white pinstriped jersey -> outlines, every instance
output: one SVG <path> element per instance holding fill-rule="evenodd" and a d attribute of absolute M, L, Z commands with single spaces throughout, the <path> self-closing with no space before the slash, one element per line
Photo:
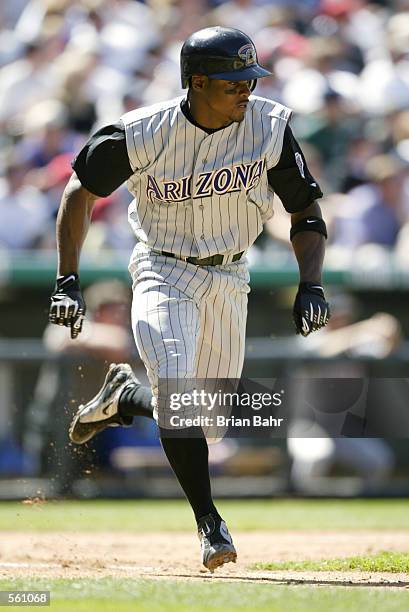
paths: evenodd
<path fill-rule="evenodd" d="M 153 249 L 170 252 L 182 257 L 195 256 L 202 258 L 216 254 L 233 255 L 250 247 L 262 230 L 262 224 L 273 215 L 273 203 L 274 193 L 267 180 L 267 171 L 278 163 L 282 149 L 284 131 L 292 110 L 276 102 L 252 95 L 250 98 L 244 120 L 209 134 L 189 121 L 181 110 L 182 97 L 162 103 L 129 112 L 121 118 L 125 127 L 128 156 L 134 173 L 128 180 L 128 188 L 135 198 L 129 208 L 129 221 L 138 239 Z"/>

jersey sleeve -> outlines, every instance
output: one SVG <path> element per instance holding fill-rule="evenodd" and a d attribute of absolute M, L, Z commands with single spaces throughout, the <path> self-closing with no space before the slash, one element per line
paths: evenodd
<path fill-rule="evenodd" d="M 72 162 L 72 166 L 83 186 L 92 193 L 101 197 L 106 197 L 114 191 L 132 175 L 133 171 L 130 165 L 127 150 L 124 125 L 120 122 L 101 128 L 92 136 Z"/>
<path fill-rule="evenodd" d="M 287 125 L 284 134 L 282 152 L 278 163 L 267 172 L 268 180 L 269 184 L 277 194 L 282 202 L 284 207 L 287 212 L 292 213 L 300 212 L 310 205 L 313 201 L 323 196 L 321 189 L 309 170 L 303 153 L 300 146 L 295 138 L 289 125 Z"/>

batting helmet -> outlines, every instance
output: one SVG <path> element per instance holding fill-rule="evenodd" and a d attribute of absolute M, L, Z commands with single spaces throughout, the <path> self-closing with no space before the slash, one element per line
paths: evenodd
<path fill-rule="evenodd" d="M 205 75 L 211 78 L 233 81 L 250 80 L 255 80 L 262 77 L 268 76 L 272 73 L 258 65 L 256 49 L 251 39 L 245 34 L 239 30 L 232 28 L 217 26 L 203 29 L 192 34 L 184 43 L 181 52 L 181 74 L 182 88 L 188 88 L 190 77 L 194 75 Z"/>

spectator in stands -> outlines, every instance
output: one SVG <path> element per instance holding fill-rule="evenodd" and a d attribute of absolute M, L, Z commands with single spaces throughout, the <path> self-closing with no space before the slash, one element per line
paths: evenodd
<path fill-rule="evenodd" d="M 356 322 L 357 312 L 357 302 L 350 295 L 338 294 L 331 298 L 332 312 L 331 323 L 308 344 L 307 350 L 324 357 L 340 357 L 337 361 L 304 366 L 295 375 L 296 392 L 302 400 L 298 400 L 295 419 L 289 429 L 288 450 L 292 460 L 291 481 L 296 490 L 305 493 L 328 492 L 328 481 L 324 479 L 329 477 L 335 468 L 360 479 L 360 489 L 356 492 L 381 490 L 394 466 L 393 454 L 385 439 L 369 437 L 340 437 L 356 435 L 345 429 L 361 422 L 362 436 L 366 433 L 363 429 L 368 399 L 369 374 L 365 365 L 350 359 L 356 356 L 383 359 L 398 349 L 402 341 L 400 325 L 396 318 L 389 314 L 380 312 L 364 320 Z M 338 388 L 330 379 L 344 379 Z M 350 417 L 348 411 L 354 413 Z M 340 404 L 338 411 L 337 400 Z"/>
<path fill-rule="evenodd" d="M 229 0 L 222 4 L 209 14 L 209 25 L 220 25 L 226 27 L 232 27 L 246 31 L 251 38 L 270 23 L 271 7 L 268 2 L 260 5 L 251 0 Z"/>
<path fill-rule="evenodd" d="M 25 184 L 25 178 L 26 166 L 22 163 L 15 160 L 9 160 L 4 169 L 4 176 L 0 183 L 0 216 L 2 220 L 0 227 L 0 246 L 11 250 L 35 248 L 42 234 L 44 227 L 48 227 L 48 223 L 51 217 L 47 205 L 47 201 L 43 194 L 34 185 Z"/>
<path fill-rule="evenodd" d="M 339 190 L 345 177 L 345 160 L 350 142 L 353 140 L 359 126 L 356 119 L 347 111 L 347 104 L 344 98 L 329 86 L 323 95 L 323 106 L 319 113 L 304 121 L 304 129 L 300 133 L 300 137 L 316 149 L 324 162 L 325 177 L 331 189 L 337 191 Z"/>
<path fill-rule="evenodd" d="M 57 98 L 45 100 L 30 107 L 25 114 L 22 126 L 22 139 L 16 148 L 17 154 L 26 162 L 29 167 L 42 168 L 52 161 L 57 156 L 64 153 L 72 153 L 83 139 L 73 130 L 69 128 L 67 107 Z"/>
<path fill-rule="evenodd" d="M 313 146 L 322 168 L 321 178 L 326 184 L 325 194 L 335 191 L 345 193 L 365 182 L 360 192 L 350 192 L 345 210 L 354 207 L 362 195 L 364 209 L 376 207 L 376 214 L 369 224 L 371 228 L 384 220 L 377 203 L 367 204 L 383 187 L 377 179 L 366 179 L 365 164 L 375 155 L 393 152 L 405 156 L 409 140 L 403 118 L 409 111 L 408 0 L 397 0 L 392 3 L 349 0 L 207 0 L 179 0 L 175 2 L 122 0 L 17 0 L 0 10 L 0 106 L 0 175 L 4 174 L 5 151 L 10 150 L 17 164 L 28 163 L 28 168 L 46 168 L 54 158 L 79 149 L 87 134 L 134 107 L 181 94 L 178 61 L 181 42 L 191 31 L 215 22 L 241 28 L 247 32 L 253 28 L 257 45 L 266 62 L 271 64 L 274 77 L 259 83 L 255 93 L 279 100 L 294 109 L 294 132 Z M 94 233 L 104 238 L 88 242 L 95 253 L 106 245 L 117 250 L 129 246 L 121 230 L 126 224 L 127 200 L 120 198 L 122 202 L 99 217 Z M 380 227 L 381 243 L 392 249 L 401 224 L 400 211 L 393 211 L 389 202 L 387 226 Z M 14 238 L 20 246 L 49 246 L 49 224 L 43 224 L 43 238 L 38 241 Z M 29 174 L 26 179 L 38 187 L 36 174 Z M 111 227 L 112 212 L 116 228 Z M 48 201 L 53 194 L 46 190 Z M 360 241 L 353 232 L 353 241 Z"/>
<path fill-rule="evenodd" d="M 403 203 L 403 182 L 407 165 L 391 155 L 380 155 L 369 160 L 366 166 L 366 173 L 368 181 L 364 184 L 353 189 L 347 194 L 344 204 L 336 211 L 333 228 L 334 238 L 334 244 L 352 249 L 368 244 L 376 244 L 391 249 L 395 246 L 401 226 L 406 218 Z"/>
<path fill-rule="evenodd" d="M 50 212 L 50 221 L 54 224 L 54 220 L 65 185 L 72 172 L 71 163 L 72 157 L 72 153 L 63 153 L 55 156 L 47 165 L 40 168 L 36 168 L 29 171 L 26 176 L 26 182 L 39 188 L 47 199 L 47 205 Z M 50 232 L 44 231 L 40 246 L 42 247 L 46 244 L 50 244 L 52 249 L 55 244 L 55 237 L 50 226 Z"/>
<path fill-rule="evenodd" d="M 15 129 L 13 122 L 22 122 L 26 111 L 34 104 L 51 97 L 56 89 L 57 77 L 53 61 L 56 57 L 60 49 L 60 43 L 57 36 L 49 35 L 34 40 L 25 46 L 25 51 L 23 57 L 10 64 L 0 68 L 0 123 L 6 124 L 9 129 Z"/>

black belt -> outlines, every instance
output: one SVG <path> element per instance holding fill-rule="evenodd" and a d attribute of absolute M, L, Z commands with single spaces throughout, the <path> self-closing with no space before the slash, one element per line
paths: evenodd
<path fill-rule="evenodd" d="M 196 257 L 179 257 L 173 253 L 162 251 L 155 251 L 165 256 L 180 259 L 189 263 L 200 266 L 211 266 L 222 265 L 224 260 L 225 256 L 218 254 L 205 258 L 200 259 Z M 232 259 L 232 263 L 238 260 L 243 256 L 244 250 L 234 255 Z"/>

